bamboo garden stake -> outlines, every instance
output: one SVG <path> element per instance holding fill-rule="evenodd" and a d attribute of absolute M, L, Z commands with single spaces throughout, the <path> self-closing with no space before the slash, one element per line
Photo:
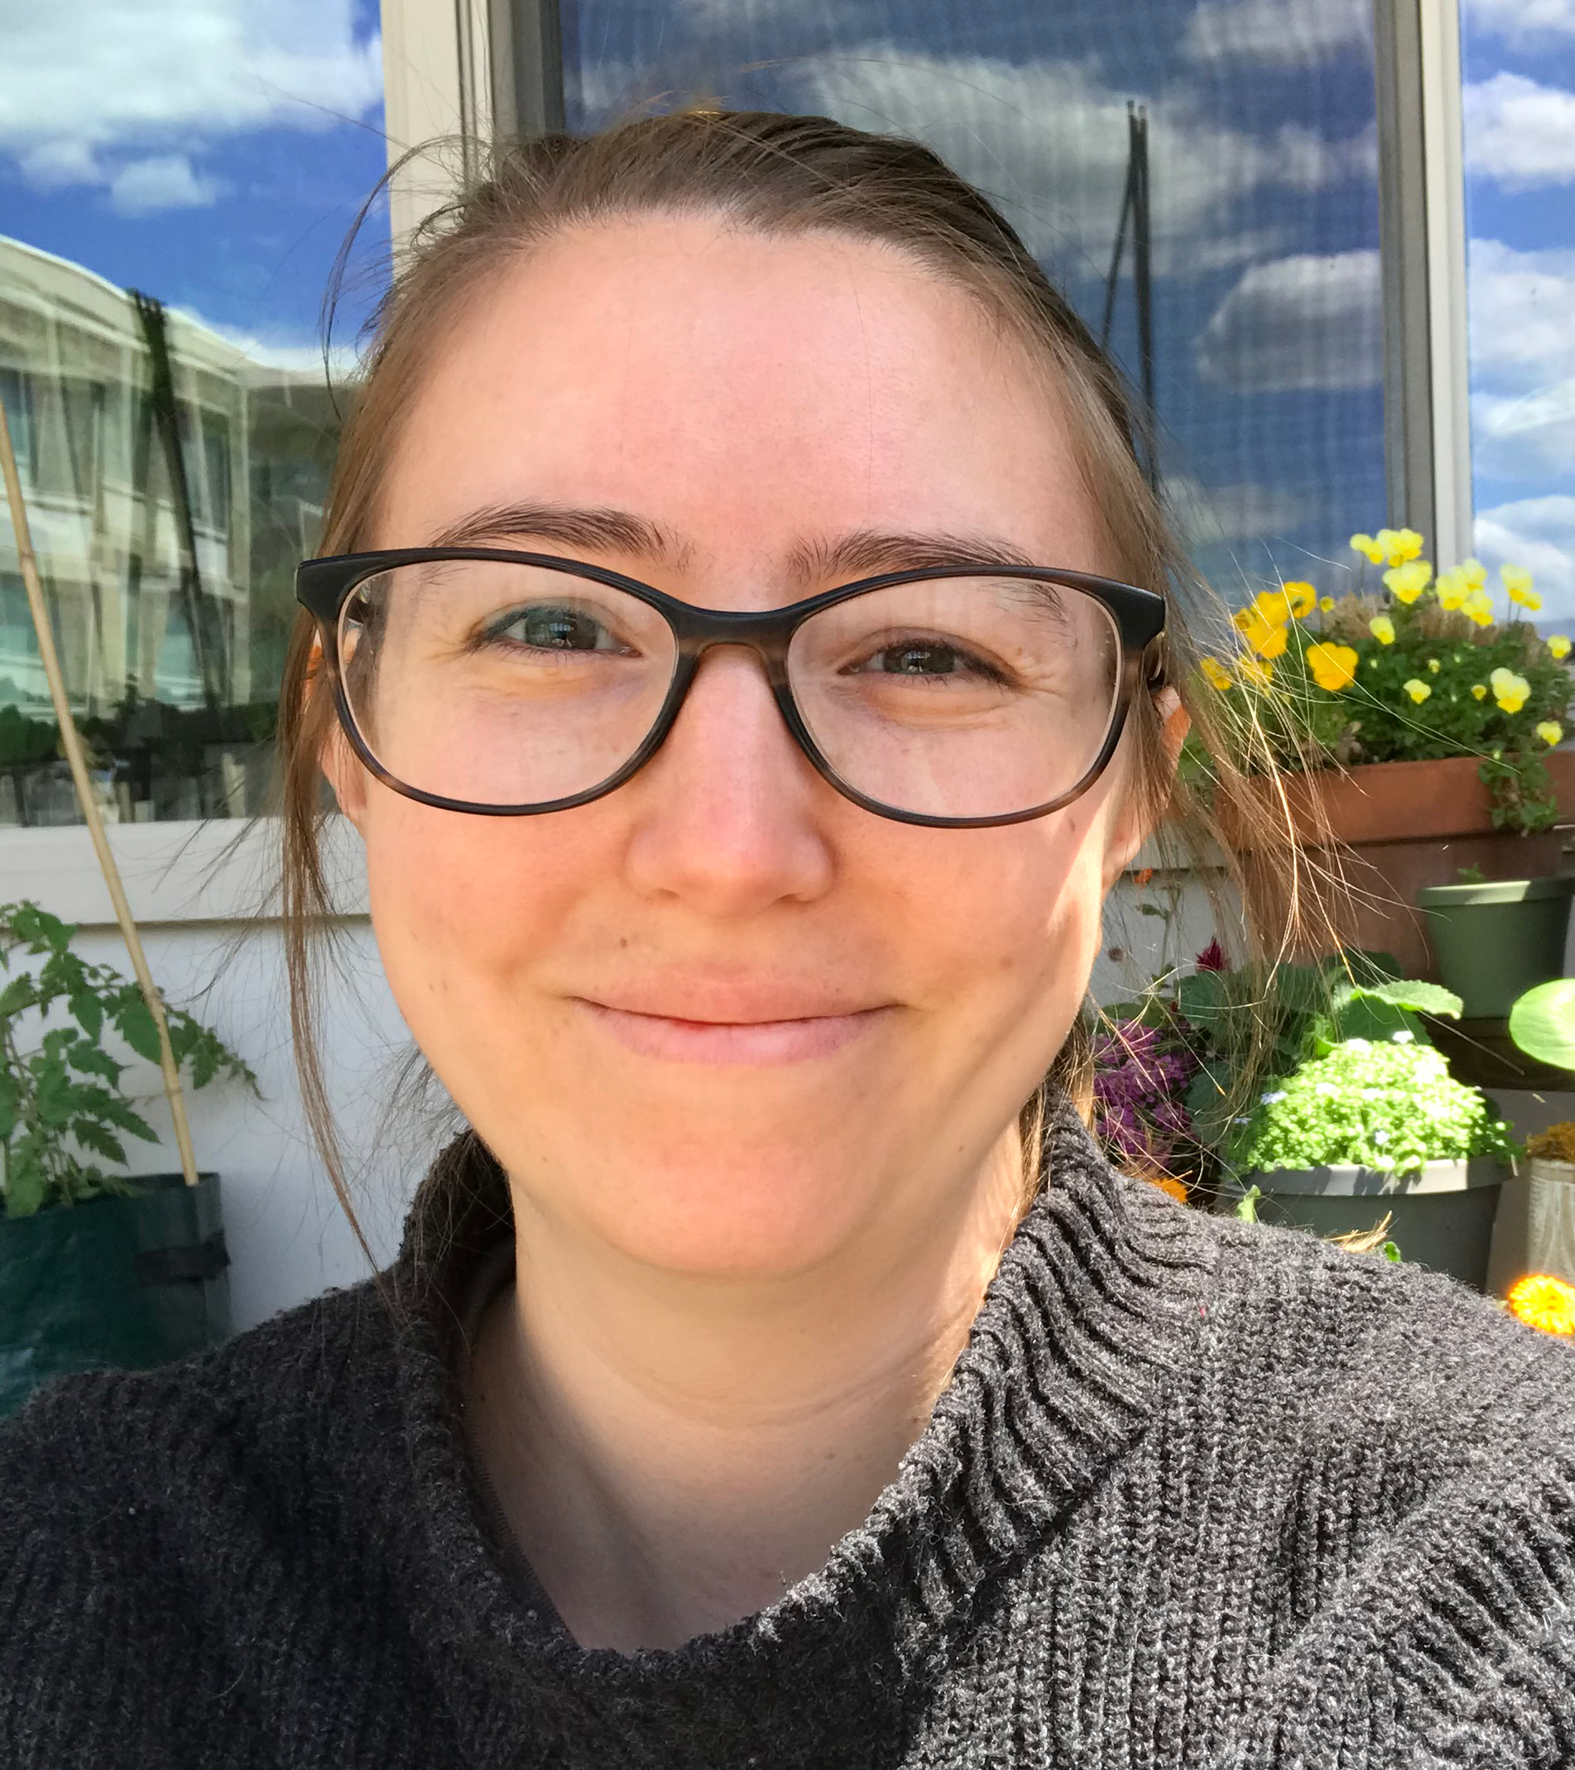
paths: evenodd
<path fill-rule="evenodd" d="M 76 793 L 138 982 L 157 1031 L 165 1093 L 169 1101 L 185 1184 L 195 1186 L 199 1181 L 183 1095 L 163 1003 L 154 983 L 96 801 L 80 739 L 68 701 L 32 545 L 18 469 L 3 400 L 0 400 L 0 458 L 21 570 L 39 648 Z"/>

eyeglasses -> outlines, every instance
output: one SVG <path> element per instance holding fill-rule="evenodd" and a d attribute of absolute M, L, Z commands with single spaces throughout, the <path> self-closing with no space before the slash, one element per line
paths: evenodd
<path fill-rule="evenodd" d="M 849 583 L 781 608 L 757 612 L 705 610 L 607 568 L 533 552 L 438 547 L 307 559 L 296 570 L 297 599 L 316 619 L 339 720 L 358 758 L 386 787 L 434 807 L 486 815 L 529 815 L 585 805 L 628 781 L 658 750 L 675 723 L 703 656 L 713 646 L 742 646 L 758 656 L 784 722 L 811 763 L 838 792 L 873 813 L 907 823 L 944 827 L 996 826 L 1038 817 L 1066 805 L 1090 787 L 1114 754 L 1132 698 L 1165 621 L 1164 597 L 1149 590 L 1065 570 L 972 563 L 894 572 Z"/>

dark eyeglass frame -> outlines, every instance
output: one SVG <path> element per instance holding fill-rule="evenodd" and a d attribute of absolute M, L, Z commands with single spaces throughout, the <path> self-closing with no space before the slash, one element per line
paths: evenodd
<path fill-rule="evenodd" d="M 699 607 L 613 570 L 562 557 L 508 549 L 459 547 L 402 549 L 319 557 L 300 562 L 295 574 L 296 600 L 315 618 L 340 726 L 359 760 L 378 781 L 407 798 L 445 810 L 488 816 L 525 816 L 570 809 L 592 802 L 627 782 L 657 752 L 675 724 L 705 651 L 720 645 L 743 645 L 760 659 L 779 710 L 792 736 L 818 773 L 842 796 L 876 815 L 909 824 L 941 828 L 972 828 L 1008 825 L 1046 815 L 1074 801 L 1093 785 L 1113 757 L 1144 670 L 1151 691 L 1166 680 L 1157 645 L 1165 625 L 1165 597 L 1151 590 L 1075 571 L 960 561 L 953 565 L 890 572 L 840 585 L 785 607 L 761 611 L 714 610 Z M 396 778 L 382 765 L 363 738 L 348 700 L 339 651 L 339 623 L 344 604 L 363 582 L 395 567 L 466 560 L 525 565 L 596 581 L 633 597 L 660 613 L 675 638 L 673 681 L 649 732 L 628 761 L 600 783 L 580 793 L 546 802 L 503 804 L 459 800 L 418 789 Z M 1116 626 L 1121 652 L 1116 698 L 1106 737 L 1093 763 L 1070 790 L 1043 804 L 1015 812 L 974 817 L 941 817 L 893 807 L 871 798 L 843 780 L 820 751 L 794 700 L 786 664 L 795 630 L 813 615 L 855 597 L 906 583 L 983 575 L 1043 582 L 1085 592 L 1104 606 Z"/>

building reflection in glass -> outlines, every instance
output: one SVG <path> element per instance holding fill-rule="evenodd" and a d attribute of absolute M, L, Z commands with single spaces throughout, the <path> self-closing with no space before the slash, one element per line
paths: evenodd
<path fill-rule="evenodd" d="M 265 801 L 279 680 L 291 614 L 294 560 L 314 550 L 339 417 L 324 370 L 267 365 L 146 293 L 118 289 L 82 266 L 0 237 L 0 380 L 71 704 L 90 748 L 106 818 L 133 821 L 247 815 Z M 0 510 L 0 824 L 38 826 L 78 820 L 18 567 L 15 536 Z"/>

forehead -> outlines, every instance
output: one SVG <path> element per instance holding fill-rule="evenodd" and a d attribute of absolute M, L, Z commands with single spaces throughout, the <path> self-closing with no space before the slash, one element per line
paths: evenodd
<path fill-rule="evenodd" d="M 628 509 L 684 538 L 686 563 L 699 573 L 750 568 L 855 529 L 999 533 L 1045 563 L 1099 572 L 1105 553 L 1059 399 L 1025 346 L 974 297 L 885 245 L 829 235 L 769 236 L 707 216 L 646 218 L 569 231 L 493 272 L 435 338 L 394 454 L 376 545 L 421 545 L 472 510 L 524 501 Z"/>

